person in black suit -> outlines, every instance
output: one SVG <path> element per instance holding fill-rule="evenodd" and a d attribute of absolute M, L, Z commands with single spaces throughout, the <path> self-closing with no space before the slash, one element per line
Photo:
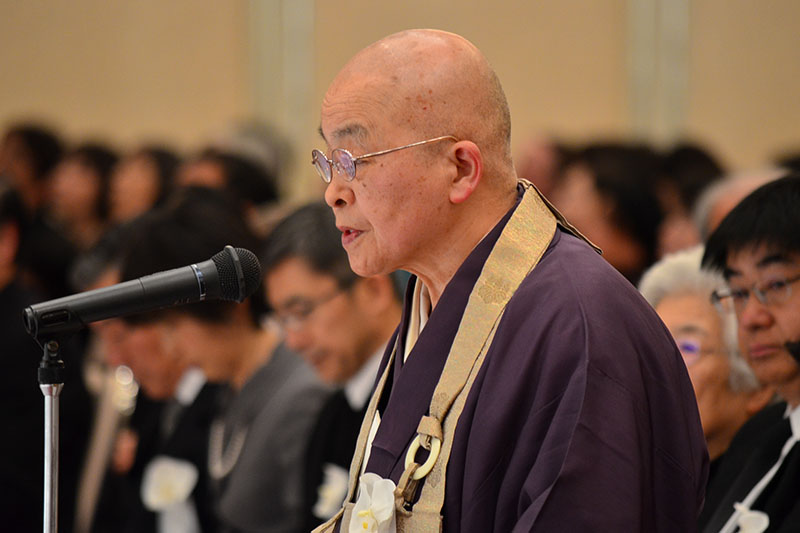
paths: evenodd
<path fill-rule="evenodd" d="M 262 260 L 267 298 L 284 330 L 286 344 L 305 358 L 323 381 L 339 387 L 323 408 L 309 445 L 305 490 L 306 532 L 323 522 L 338 510 L 345 496 L 349 468 L 361 424 L 385 346 L 401 316 L 400 287 L 405 278 L 400 274 L 362 278 L 351 272 L 347 255 L 340 243 L 341 236 L 330 208 L 321 202 L 302 206 L 277 224 L 267 239 Z"/>
<path fill-rule="evenodd" d="M 4 406 L 0 420 L 5 433 L 0 442 L 0 478 L 3 482 L 0 488 L 0 513 L 3 531 L 34 531 L 42 529 L 44 484 L 43 480 L 44 456 L 43 396 L 37 380 L 37 366 L 42 357 L 42 348 L 26 333 L 21 316 L 23 308 L 47 298 L 25 283 L 20 258 L 22 244 L 30 235 L 30 226 L 19 193 L 0 181 L 0 339 L 2 343 L 2 356 L 0 360 L 0 405 Z M 91 411 L 91 400 L 81 378 L 81 348 L 76 337 L 63 341 L 60 356 L 65 361 L 64 388 L 59 398 L 60 422 L 59 476 L 58 507 L 61 531 L 72 531 L 76 489 L 80 467 L 84 458 Z"/>
<path fill-rule="evenodd" d="M 699 525 L 707 533 L 742 531 L 745 520 L 760 523 L 764 528 L 756 531 L 781 532 L 798 531 L 800 510 L 800 396 L 800 230 L 800 173 L 792 173 L 756 189 L 733 209 L 709 238 L 703 260 L 704 266 L 723 271 L 728 287 L 711 294 L 714 304 L 736 313 L 740 348 L 757 378 L 764 384 L 773 386 L 785 403 L 768 407 L 745 424 L 735 436 L 708 492 Z"/>

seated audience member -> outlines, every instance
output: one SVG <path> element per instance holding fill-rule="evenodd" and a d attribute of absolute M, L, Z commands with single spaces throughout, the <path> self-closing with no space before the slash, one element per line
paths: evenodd
<path fill-rule="evenodd" d="M 225 190 L 240 202 L 248 224 L 262 237 L 267 231 L 270 219 L 261 212 L 270 209 L 279 199 L 276 176 L 253 158 L 247 157 L 213 148 L 208 148 L 183 163 L 177 171 L 175 185 L 179 187 L 198 186 Z"/>
<path fill-rule="evenodd" d="M 702 264 L 724 273 L 728 287 L 712 294 L 718 305 L 733 309 L 737 316 L 739 344 L 746 360 L 760 382 L 774 388 L 784 403 L 767 408 L 748 421 L 734 438 L 709 489 L 700 522 L 705 532 L 734 532 L 743 521 L 768 521 L 770 532 L 796 532 L 800 523 L 800 399 L 800 258 L 800 174 L 792 173 L 759 188 L 749 195 L 728 214 L 709 238 Z"/>
<path fill-rule="evenodd" d="M 29 228 L 23 203 L 18 194 L 4 183 L 0 183 L 0 341 L 3 347 L 0 362 L 0 403 L 3 407 L 0 423 L 5 431 L 0 443 L 0 531 L 42 531 L 44 482 L 44 402 L 37 378 L 37 367 L 43 351 L 25 330 L 21 316 L 23 308 L 45 299 L 38 293 L 25 285 L 21 279 L 18 253 Z M 80 377 L 81 351 L 75 342 L 63 341 L 60 354 L 65 362 L 64 388 L 60 396 L 59 500 L 58 505 L 61 531 L 71 531 L 78 474 L 83 460 L 91 410 L 90 399 Z"/>
<path fill-rule="evenodd" d="M 160 205 L 170 192 L 172 179 L 179 163 L 178 157 L 169 149 L 158 146 L 145 146 L 125 157 L 117 164 L 110 178 L 108 198 L 109 204 L 109 220 L 116 224 L 130 220 L 156 206 Z"/>
<path fill-rule="evenodd" d="M 347 488 L 348 471 L 368 399 L 372 391 L 381 357 L 401 315 L 400 296 L 391 276 L 359 277 L 350 270 L 347 254 L 341 245 L 341 234 L 335 224 L 335 217 L 328 206 L 321 202 L 306 205 L 293 212 L 276 226 L 267 240 L 262 265 L 268 300 L 284 330 L 286 344 L 305 358 L 323 381 L 341 387 L 327 402 L 312 436 L 306 463 L 308 470 L 306 485 L 306 531 L 331 517 L 342 505 Z"/>
<path fill-rule="evenodd" d="M 658 257 L 694 246 L 700 242 L 699 231 L 691 217 L 693 207 L 700 193 L 712 183 L 721 178 L 723 174 L 723 168 L 708 150 L 695 143 L 681 142 L 671 148 L 663 154 L 657 187 L 659 197 L 664 216 L 658 232 Z"/>
<path fill-rule="evenodd" d="M 227 125 L 220 131 L 213 136 L 207 147 L 218 150 L 224 153 L 231 153 L 258 163 L 270 174 L 277 178 L 283 176 L 290 162 L 292 154 L 291 142 L 271 124 L 258 119 L 251 119 L 237 120 Z"/>
<path fill-rule="evenodd" d="M 711 462 L 709 480 L 710 484 L 720 460 L 735 434 L 746 420 L 766 406 L 775 391 L 770 387 L 762 387 L 740 354 L 736 333 L 736 320 L 732 313 L 715 307 L 710 300 L 711 291 L 724 287 L 724 279 L 718 274 L 701 269 L 702 245 L 669 255 L 659 261 L 644 274 L 639 287 L 643 295 L 654 308 L 670 331 L 684 358 L 694 388 Z"/>
<path fill-rule="evenodd" d="M 216 387 L 205 385 L 201 373 L 189 367 L 185 360 L 166 356 L 157 343 L 158 338 L 154 331 L 134 331 L 121 318 L 90 323 L 91 335 L 85 370 L 87 375 L 101 373 L 97 394 L 91 444 L 81 481 L 75 531 L 101 533 L 163 531 L 168 518 L 176 513 L 165 514 L 146 508 L 141 497 L 144 470 L 156 456 L 168 456 L 204 467 L 206 455 L 204 451 L 196 451 L 196 442 L 205 442 L 215 403 Z M 81 255 L 75 263 L 71 277 L 74 285 L 81 290 L 91 290 L 120 282 L 119 259 L 135 223 L 111 227 L 92 249 Z M 181 517 L 188 525 L 200 527 L 190 531 L 215 531 L 211 513 L 206 502 L 199 499 L 207 494 L 202 477 L 192 495 L 192 504 L 201 509 L 197 514 Z M 129 382 L 131 376 L 139 381 Z"/>
<path fill-rule="evenodd" d="M 636 283 L 644 270 L 655 261 L 658 229 L 662 219 L 662 215 L 655 189 L 656 179 L 659 168 L 659 158 L 652 150 L 644 146 L 609 143 L 591 144 L 579 151 L 568 165 L 549 198 L 563 215 L 603 251 L 603 257 L 632 283 Z"/>
<path fill-rule="evenodd" d="M 301 527 L 303 463 L 310 432 L 329 391 L 317 379 L 310 367 L 281 344 L 278 333 L 261 325 L 260 315 L 264 308 L 263 295 L 257 292 L 243 304 L 219 301 L 209 301 L 141 315 L 137 329 L 151 329 L 159 334 L 161 346 L 166 356 L 184 359 L 201 369 L 210 382 L 228 384 L 231 393 L 225 396 L 210 429 L 207 462 L 211 488 L 211 506 L 223 532 L 264 531 L 296 531 Z M 150 273 L 204 261 L 221 251 L 226 244 L 258 250 L 258 243 L 241 218 L 238 202 L 225 202 L 225 195 L 205 189 L 193 189 L 180 192 L 163 207 L 145 215 L 132 238 L 122 269 L 123 279 L 134 279 Z M 206 442 L 195 442 L 198 448 Z"/>
<path fill-rule="evenodd" d="M 62 142 L 55 133 L 44 127 L 30 124 L 19 124 L 8 129 L 0 146 L 0 181 L 5 181 L 20 194 L 29 222 L 24 240 L 19 244 L 18 263 L 20 281 L 40 291 L 44 297 L 56 297 L 65 295 L 70 292 L 67 277 L 70 266 L 77 252 L 62 230 L 45 217 L 44 208 L 47 178 L 62 156 L 63 150 Z"/>
<path fill-rule="evenodd" d="M 711 184 L 701 192 L 696 201 L 692 213 L 692 217 L 703 241 L 706 241 L 727 214 L 745 197 L 759 187 L 786 174 L 785 170 L 775 167 L 742 172 L 725 176 Z"/>
<path fill-rule="evenodd" d="M 108 214 L 108 184 L 112 170 L 117 161 L 117 155 L 108 147 L 98 144 L 84 144 L 68 152 L 61 160 L 54 170 L 50 178 L 47 206 L 48 212 L 55 222 L 61 225 L 78 249 L 87 250 L 98 241 L 106 229 Z"/>

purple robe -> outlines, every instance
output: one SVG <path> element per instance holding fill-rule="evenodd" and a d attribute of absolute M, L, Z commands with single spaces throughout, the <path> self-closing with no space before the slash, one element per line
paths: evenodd
<path fill-rule="evenodd" d="M 447 470 L 445 500 L 443 512 L 445 532 L 580 531 L 695 532 L 708 472 L 708 458 L 693 390 L 683 360 L 664 325 L 636 290 L 587 244 L 559 228 L 537 267 L 527 276 L 510 301 L 460 417 Z M 405 363 L 397 356 L 380 403 L 381 423 L 373 443 L 366 470 L 397 481 L 404 470 L 404 457 L 420 419 L 426 413 L 470 293 L 493 246 L 511 213 L 474 249 L 447 286 Z M 401 325 L 398 354 L 402 354 L 415 278 L 411 278 Z"/>

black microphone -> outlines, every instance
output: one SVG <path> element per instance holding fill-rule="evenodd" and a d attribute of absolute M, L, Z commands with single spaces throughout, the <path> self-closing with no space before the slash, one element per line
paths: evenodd
<path fill-rule="evenodd" d="M 261 268 L 258 260 L 252 252 L 246 249 L 228 246 L 207 261 L 157 273 L 110 286 L 36 304 L 24 309 L 23 318 L 28 333 L 38 341 L 49 341 L 56 335 L 61 336 L 75 332 L 96 321 L 207 300 L 220 300 L 241 302 L 256 291 L 259 285 Z"/>

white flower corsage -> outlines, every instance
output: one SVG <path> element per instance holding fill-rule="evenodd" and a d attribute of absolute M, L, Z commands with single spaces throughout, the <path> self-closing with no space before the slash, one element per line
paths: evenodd
<path fill-rule="evenodd" d="M 332 517 L 340 508 L 347 494 L 348 486 L 349 472 L 340 466 L 332 463 L 326 463 L 323 468 L 324 480 L 318 488 L 318 499 L 314 506 L 312 511 L 315 517 L 326 520 Z"/>
<path fill-rule="evenodd" d="M 395 483 L 389 479 L 384 479 L 373 473 L 367 473 L 361 476 L 359 483 L 359 495 L 353 510 L 349 527 L 349 533 L 396 533 L 394 498 Z"/>
<path fill-rule="evenodd" d="M 198 480 L 198 471 L 195 465 L 188 461 L 162 455 L 155 457 L 147 466 L 144 472 L 141 488 L 141 497 L 144 504 L 150 511 L 162 511 L 173 505 L 186 501 L 192 492 Z"/>
<path fill-rule="evenodd" d="M 734 507 L 740 514 L 736 524 L 739 526 L 739 533 L 762 533 L 769 527 L 769 518 L 767 514 L 761 511 L 753 510 L 749 509 L 741 503 L 735 503 Z"/>

